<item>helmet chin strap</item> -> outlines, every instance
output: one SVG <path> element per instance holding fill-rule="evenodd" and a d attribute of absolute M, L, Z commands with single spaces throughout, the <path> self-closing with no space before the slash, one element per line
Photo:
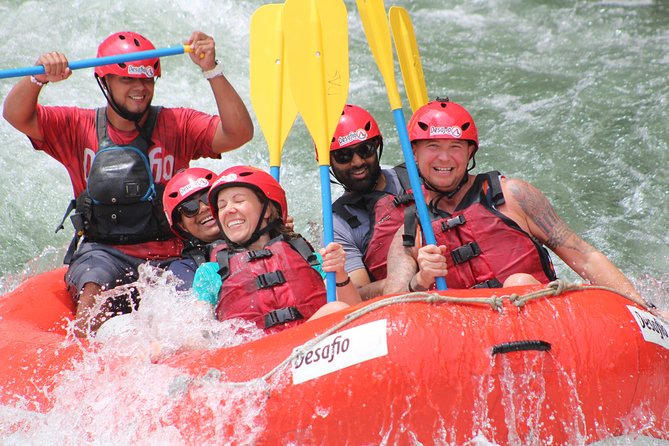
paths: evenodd
<path fill-rule="evenodd" d="M 264 218 L 265 213 L 269 205 L 270 201 L 267 197 L 264 201 L 262 209 L 258 221 L 254 230 L 250 238 L 242 243 L 237 243 L 233 242 L 226 236 L 224 231 L 222 231 L 222 235 L 227 242 L 231 245 L 238 248 L 244 248 L 251 244 L 255 242 L 263 235 L 277 228 L 280 224 L 280 220 L 275 220 L 269 223 L 263 228 L 261 229 Z M 220 221 L 218 225 L 221 225 Z"/>
<path fill-rule="evenodd" d="M 120 116 L 125 119 L 134 123 L 135 127 L 151 147 L 152 141 L 145 135 L 143 130 L 139 123 L 144 116 L 149 112 L 149 106 L 143 113 L 130 113 L 121 109 L 121 108 L 112 97 L 109 87 L 104 79 L 96 75 L 96 80 L 102 92 L 112 109 Z"/>

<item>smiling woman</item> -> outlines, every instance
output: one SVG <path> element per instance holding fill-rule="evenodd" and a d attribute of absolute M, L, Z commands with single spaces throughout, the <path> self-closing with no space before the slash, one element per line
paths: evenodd
<path fill-rule="evenodd" d="M 284 190 L 269 173 L 249 166 L 235 166 L 222 172 L 212 184 L 209 193 L 209 202 L 212 214 L 216 217 L 224 240 L 214 243 L 210 248 L 209 258 L 212 262 L 201 265 L 195 273 L 194 288 L 200 300 L 211 303 L 220 321 L 235 318 L 247 319 L 269 332 L 280 331 L 359 302 L 361 298 L 344 270 L 345 254 L 340 245 L 332 243 L 322 250 L 320 260 L 309 243 L 285 225 L 288 215 L 288 206 Z M 326 291 L 323 281 L 323 272 L 336 273 L 338 302 L 326 303 Z"/>

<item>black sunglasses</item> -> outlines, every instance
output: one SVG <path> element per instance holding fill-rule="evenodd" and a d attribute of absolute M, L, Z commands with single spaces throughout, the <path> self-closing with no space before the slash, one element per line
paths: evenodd
<path fill-rule="evenodd" d="M 206 190 L 179 204 L 177 208 L 178 212 L 185 217 L 191 218 L 196 216 L 199 212 L 201 202 L 208 206 L 207 195 L 208 190 Z"/>
<path fill-rule="evenodd" d="M 380 144 L 378 139 L 376 138 L 361 143 L 353 147 L 336 150 L 331 153 L 332 159 L 339 164 L 346 164 L 351 162 L 355 153 L 357 153 L 361 158 L 366 159 L 370 157 L 377 152 Z"/>

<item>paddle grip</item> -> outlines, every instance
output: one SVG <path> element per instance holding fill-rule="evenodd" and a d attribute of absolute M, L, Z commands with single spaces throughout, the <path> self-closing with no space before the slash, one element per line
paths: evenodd
<path fill-rule="evenodd" d="M 402 108 L 392 110 L 395 121 L 409 177 L 423 236 L 427 244 L 436 245 L 436 241 L 422 190 L 419 176 L 408 135 L 405 118 Z M 446 290 L 447 288 L 445 277 L 436 277 L 435 281 L 438 290 Z"/>
<path fill-rule="evenodd" d="M 323 218 L 323 245 L 325 246 L 334 241 L 333 226 L 333 221 L 330 180 L 329 165 L 321 165 L 319 167 L 321 186 Z M 326 274 L 327 301 L 332 302 L 336 301 L 336 275 L 333 271 Z"/>
<path fill-rule="evenodd" d="M 73 70 L 101 66 L 121 63 L 159 57 L 182 54 L 186 51 L 184 45 L 169 47 L 151 50 L 135 52 L 117 55 L 86 59 L 69 62 L 69 68 Z M 32 66 L 12 69 L 0 70 L 0 79 L 26 76 L 44 74 L 45 70 L 43 65 Z"/>

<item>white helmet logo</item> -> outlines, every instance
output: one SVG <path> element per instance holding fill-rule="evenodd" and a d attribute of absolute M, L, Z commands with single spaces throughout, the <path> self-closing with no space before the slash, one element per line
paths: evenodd
<path fill-rule="evenodd" d="M 458 126 L 450 126 L 446 127 L 440 126 L 430 126 L 429 131 L 429 136 L 450 136 L 454 138 L 460 138 L 462 135 L 462 129 Z"/>
<path fill-rule="evenodd" d="M 185 196 L 192 191 L 198 189 L 206 188 L 208 185 L 208 181 L 203 178 L 199 178 L 195 180 L 184 186 L 179 189 L 179 193 L 182 197 Z"/>
<path fill-rule="evenodd" d="M 128 65 L 128 74 L 131 75 L 144 75 L 145 77 L 150 78 L 154 77 L 155 71 L 154 73 L 154 68 L 151 66 L 138 66 Z"/>
<path fill-rule="evenodd" d="M 359 129 L 351 132 L 349 134 L 339 137 L 338 140 L 339 145 L 342 146 L 347 144 L 353 141 L 363 141 L 367 140 L 368 136 L 367 132 L 363 129 Z"/>

